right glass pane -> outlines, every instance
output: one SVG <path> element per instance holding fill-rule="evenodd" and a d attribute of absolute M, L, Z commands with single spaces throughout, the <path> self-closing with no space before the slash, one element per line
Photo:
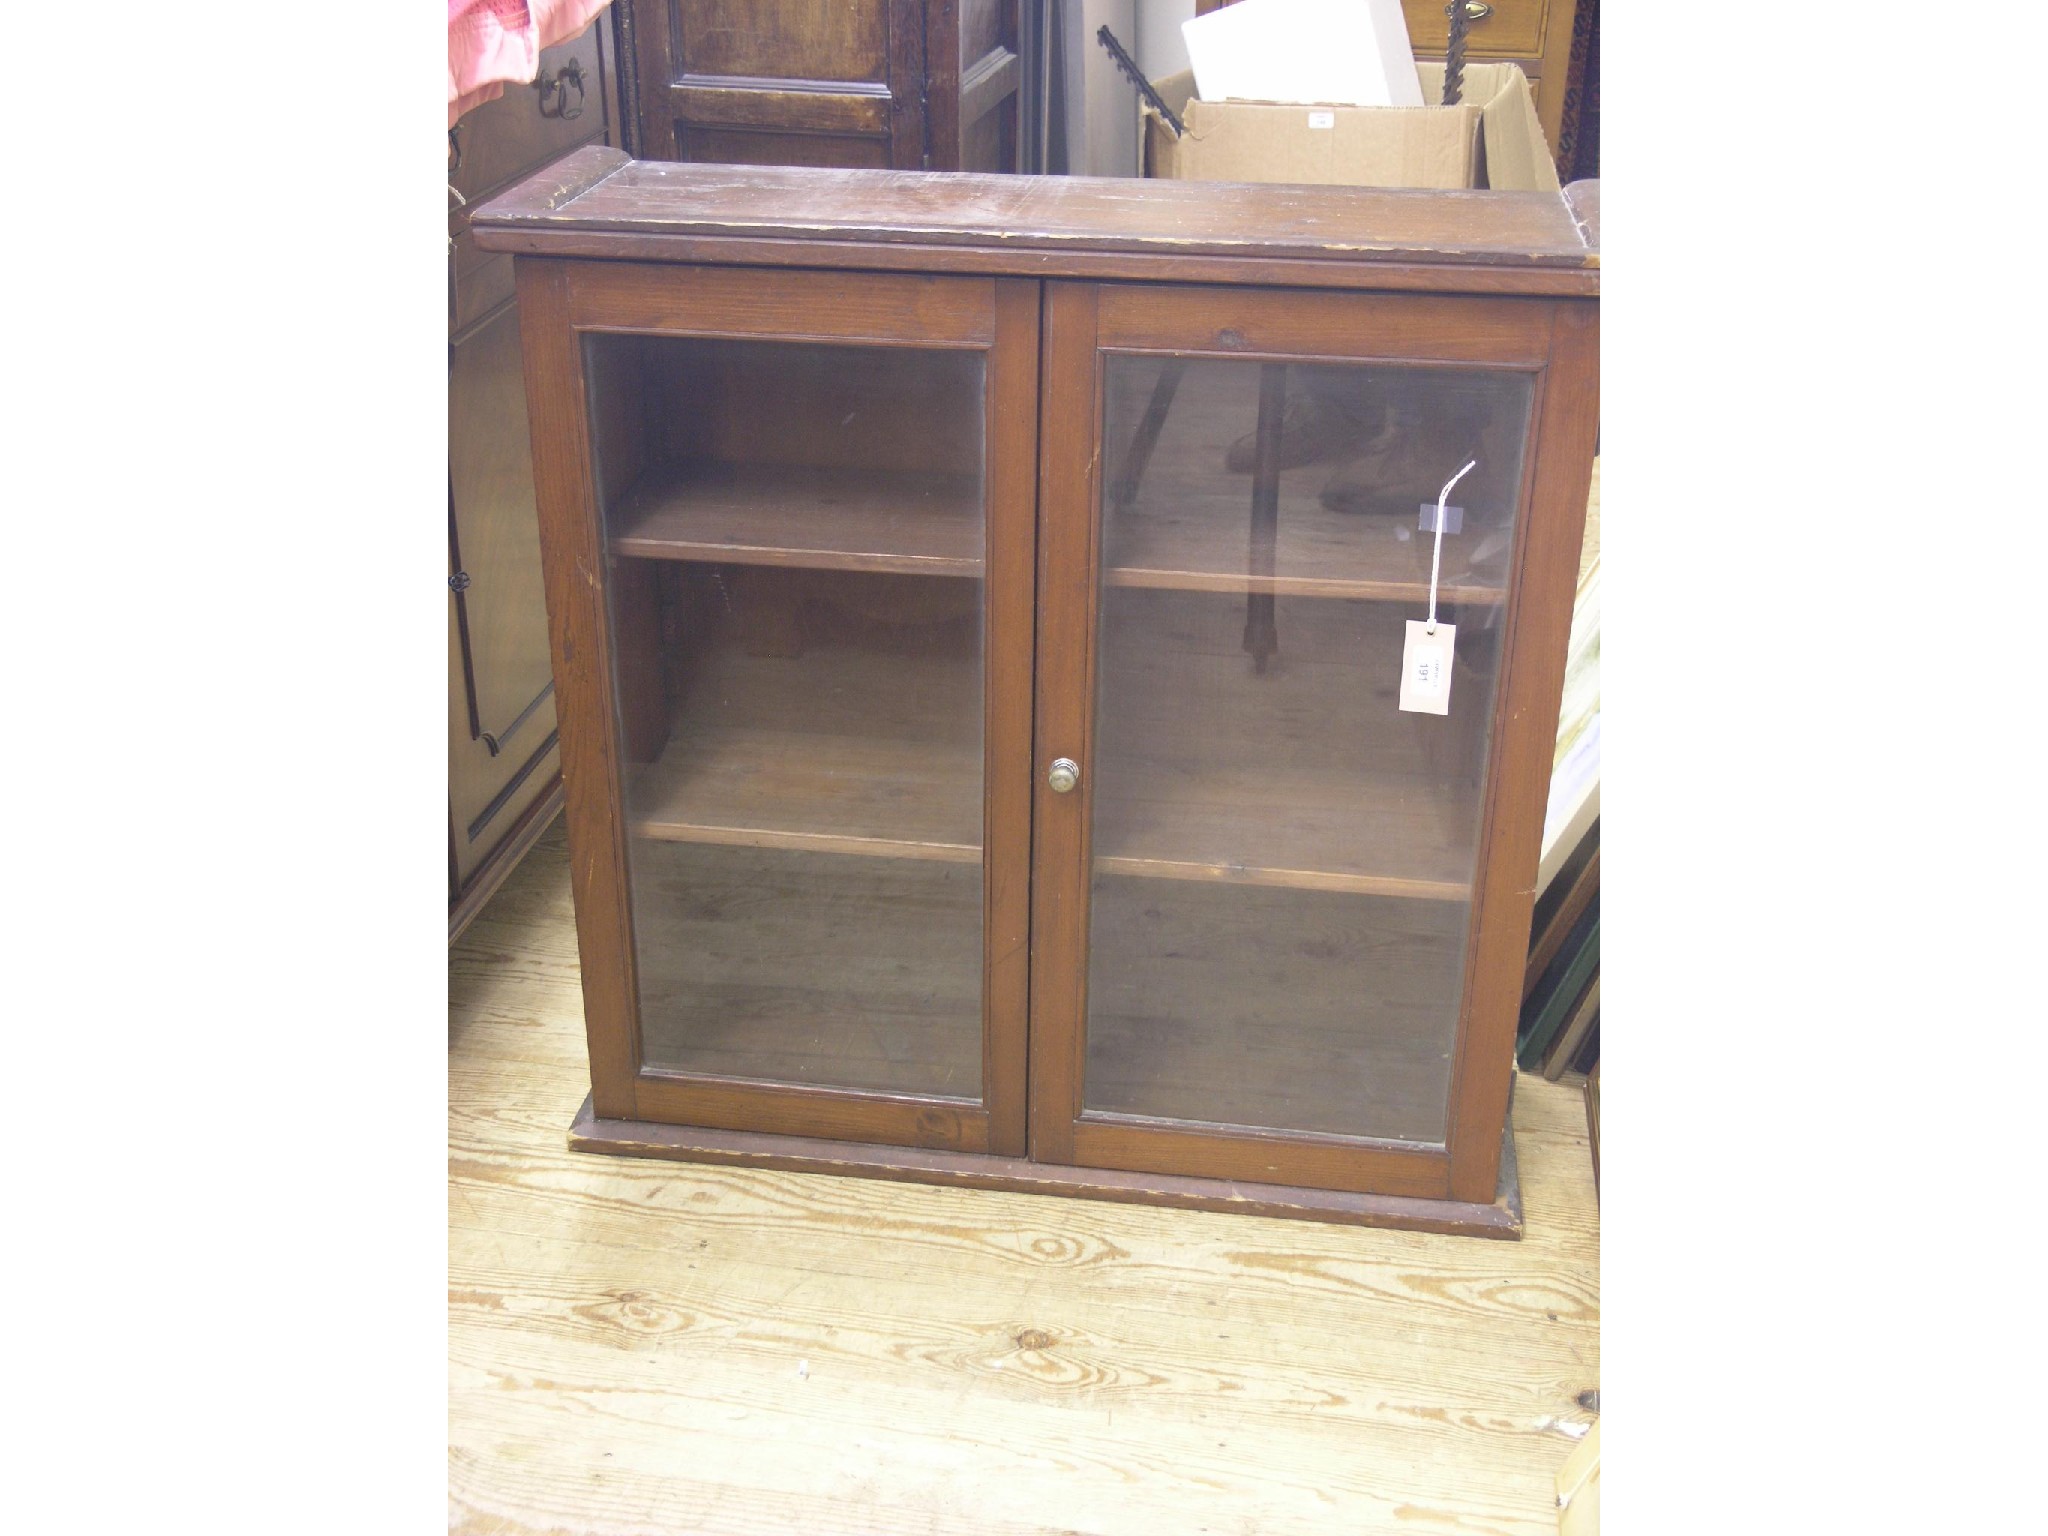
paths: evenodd
<path fill-rule="evenodd" d="M 1112 355 L 1106 359 L 1101 594 L 1097 669 L 1085 1108 L 1120 1115 L 1433 1143 L 1444 1140 L 1503 619 L 1531 398 L 1529 375 L 1445 367 L 1330 366 Z M 1448 712 L 1434 715 L 1398 708 L 1406 622 L 1429 614 L 1436 498 L 1467 460 L 1477 461 L 1449 498 L 1436 580 L 1437 620 L 1456 626 Z"/>

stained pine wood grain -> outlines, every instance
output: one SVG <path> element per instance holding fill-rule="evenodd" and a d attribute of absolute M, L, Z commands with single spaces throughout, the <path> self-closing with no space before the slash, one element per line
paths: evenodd
<path fill-rule="evenodd" d="M 678 1531 L 871 1533 L 1446 1532 L 1551 1536 L 1556 1529 L 1554 1476 L 1575 1443 L 1559 1426 L 1588 1420 L 1574 1398 L 1599 1383 L 1597 1220 L 1582 1104 L 1575 1090 L 1523 1077 L 1514 1106 L 1527 1221 L 1518 1244 L 1000 1193 L 570 1153 L 564 1133 L 588 1086 L 566 850 L 559 827 L 543 841 L 450 954 L 450 1529 L 510 1536 Z"/>
<path fill-rule="evenodd" d="M 611 546 L 617 553 L 648 558 L 977 577 L 983 570 L 980 488 L 967 477 L 825 470 L 779 465 L 663 466 L 643 477 L 616 516 Z"/>
<path fill-rule="evenodd" d="M 1347 263 L 1410 260 L 1537 269 L 1587 269 L 1593 259 L 1570 209 L 1560 194 L 1527 192 L 1439 193 L 1364 188 L 1218 184 L 1061 176 L 962 175 L 941 180 L 893 171 L 832 171 L 800 166 L 716 166 L 630 160 L 615 150 L 589 146 L 478 210 L 471 220 L 484 250 L 522 249 L 516 235 L 527 230 L 606 230 L 656 235 L 716 234 L 816 241 L 911 242 L 949 249 L 1071 253 L 1139 250 L 1169 256 L 1253 254 L 1335 268 Z"/>

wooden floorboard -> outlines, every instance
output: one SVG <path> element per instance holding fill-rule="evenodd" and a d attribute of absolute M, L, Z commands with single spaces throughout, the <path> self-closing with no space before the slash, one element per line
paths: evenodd
<path fill-rule="evenodd" d="M 1576 1089 L 1524 1076 L 1515 1105 L 1527 1235 L 1509 1243 L 863 1180 L 575 1155 L 566 1131 L 588 1087 L 566 857 L 559 827 L 549 833 L 450 953 L 450 1529 L 521 1536 L 688 1532 L 945 1533 L 1555 1533 L 1554 1476 L 1590 1417 L 1574 1399 L 1599 1383 L 1598 1225 L 1582 1100 Z"/>

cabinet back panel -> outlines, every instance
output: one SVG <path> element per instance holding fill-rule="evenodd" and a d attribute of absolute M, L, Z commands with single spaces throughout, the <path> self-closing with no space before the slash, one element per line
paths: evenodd
<path fill-rule="evenodd" d="M 777 463 L 839 468 L 974 474 L 981 465 L 981 356 L 968 352 L 702 341 L 646 341 L 653 365 L 647 395 L 666 458 L 705 458 L 725 463 Z"/>

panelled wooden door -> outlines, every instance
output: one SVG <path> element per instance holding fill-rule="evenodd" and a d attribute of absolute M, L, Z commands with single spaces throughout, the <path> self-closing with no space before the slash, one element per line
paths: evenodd
<path fill-rule="evenodd" d="M 1034 813 L 1031 1156 L 1052 1163 L 1479 1202 L 1494 1198 L 1515 1007 L 1495 979 L 1518 974 L 1557 696 L 1554 666 L 1507 666 L 1519 625 L 1536 639 L 1549 618 L 1521 613 L 1524 587 L 1569 599 L 1572 518 L 1547 514 L 1531 538 L 1525 508 L 1569 496 L 1571 453 L 1590 452 L 1585 404 L 1545 399 L 1553 348 L 1590 346 L 1577 310 L 1550 301 L 1049 283 L 1046 288 Z M 1399 707 L 1409 622 L 1453 626 L 1446 712 Z M 1443 484 L 1470 461 L 1445 514 L 1440 548 L 1434 506 Z"/>
<path fill-rule="evenodd" d="M 633 7 L 644 158 L 746 164 L 801 164 L 848 167 L 918 167 L 923 161 L 924 6 L 921 0 L 837 0 L 829 5 L 770 0 L 658 0 Z"/>
<path fill-rule="evenodd" d="M 1019 67 L 1015 0 L 681 0 L 637 0 L 632 15 L 641 140 L 638 152 L 643 158 L 741 164 L 996 171 L 1015 170 Z"/>
<path fill-rule="evenodd" d="M 524 260 L 518 269 L 538 480 L 549 507 L 548 607 L 562 712 L 563 765 L 595 1106 L 601 1116 L 1015 1156 L 1025 1153 L 1032 628 L 1039 285 L 1027 280 L 766 271 Z"/>

